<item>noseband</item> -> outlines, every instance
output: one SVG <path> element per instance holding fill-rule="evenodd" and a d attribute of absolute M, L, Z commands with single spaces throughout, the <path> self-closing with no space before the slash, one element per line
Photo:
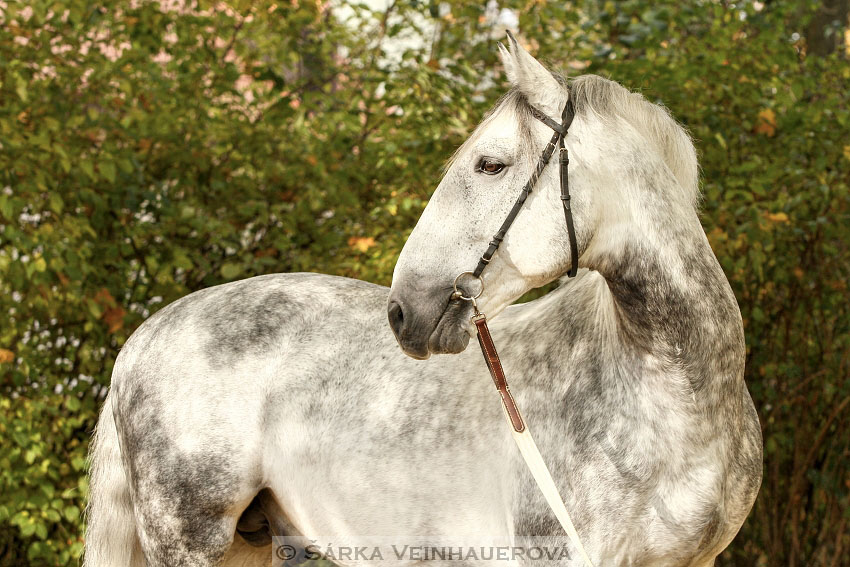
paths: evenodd
<path fill-rule="evenodd" d="M 568 170 L 569 159 L 565 139 L 574 117 L 574 107 L 570 95 L 561 116 L 561 123 L 556 122 L 534 107 L 529 104 L 532 115 L 554 131 L 553 135 L 541 155 L 535 169 L 530 178 L 523 187 L 520 194 L 506 218 L 490 243 L 488 248 L 479 261 L 474 271 L 470 273 L 477 279 L 489 263 L 534 187 L 557 147 L 559 151 L 560 175 L 560 198 L 562 202 L 569 238 L 571 266 L 567 274 L 570 278 L 576 276 L 578 265 L 578 250 L 570 202 Z"/>

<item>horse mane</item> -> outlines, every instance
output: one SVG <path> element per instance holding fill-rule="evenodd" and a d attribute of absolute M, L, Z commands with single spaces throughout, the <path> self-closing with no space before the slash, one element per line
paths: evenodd
<path fill-rule="evenodd" d="M 576 77 L 570 81 L 574 107 L 578 116 L 591 111 L 602 121 L 616 116 L 627 121 L 658 151 L 684 191 L 688 202 L 696 208 L 700 198 L 698 179 L 699 175 L 699 168 L 695 149 L 690 135 L 671 115 L 666 107 L 647 101 L 641 94 L 632 92 L 615 82 L 596 75 L 589 74 Z"/>
<path fill-rule="evenodd" d="M 698 205 L 700 198 L 698 179 L 699 169 L 695 148 L 687 131 L 675 120 L 664 106 L 647 101 L 641 94 L 632 92 L 615 82 L 596 75 L 588 74 L 569 79 L 576 115 L 592 112 L 599 120 L 609 120 L 613 117 L 622 118 L 634 127 L 660 155 L 685 192 L 686 201 L 694 207 Z M 485 126 L 503 109 L 509 109 L 517 114 L 520 125 L 520 147 L 524 149 L 522 158 L 530 158 L 538 151 L 529 124 L 532 119 L 530 109 L 525 97 L 516 87 L 511 87 L 492 107 L 475 130 L 447 161 L 444 167 L 444 172 L 448 170 L 462 152 L 478 139 Z M 561 85 L 567 85 L 567 78 L 557 73 L 552 74 Z"/>

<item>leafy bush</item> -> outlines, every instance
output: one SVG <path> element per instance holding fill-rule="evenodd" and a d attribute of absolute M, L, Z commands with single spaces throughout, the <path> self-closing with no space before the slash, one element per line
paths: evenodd
<path fill-rule="evenodd" d="M 196 289 L 259 273 L 318 270 L 388 284 L 396 256 L 440 176 L 442 164 L 502 90 L 493 39 L 501 39 L 499 13 L 480 4 L 396 2 L 386 14 L 359 6 L 258 2 L 187 9 L 175 4 L 33 0 L 0 6 L 0 334 L 0 565 L 74 565 L 82 544 L 86 448 L 118 349 L 141 321 L 156 309 Z M 807 57 L 804 46 L 819 6 L 786 1 L 727 3 L 629 0 L 620 2 L 516 3 L 520 30 L 533 53 L 569 71 L 602 73 L 667 105 L 693 133 L 701 156 L 704 182 L 704 227 L 741 303 L 749 343 L 747 377 L 763 423 L 766 446 L 765 482 L 754 512 L 720 565 L 839 565 L 850 546 L 848 487 L 850 317 L 848 313 L 850 121 L 846 91 L 850 74 L 846 51 Z M 824 37 L 842 38 L 835 24 Z"/>

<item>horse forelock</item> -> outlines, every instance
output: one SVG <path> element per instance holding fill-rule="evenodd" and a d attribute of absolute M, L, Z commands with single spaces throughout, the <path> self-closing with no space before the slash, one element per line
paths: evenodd
<path fill-rule="evenodd" d="M 537 151 L 537 144 L 530 126 L 531 110 L 525 97 L 515 86 L 502 95 L 486 114 L 470 136 L 462 143 L 446 162 L 444 172 L 448 171 L 457 160 L 463 154 L 479 140 L 491 122 L 503 113 L 508 112 L 512 113 L 517 121 L 520 158 L 530 160 L 532 155 Z"/>

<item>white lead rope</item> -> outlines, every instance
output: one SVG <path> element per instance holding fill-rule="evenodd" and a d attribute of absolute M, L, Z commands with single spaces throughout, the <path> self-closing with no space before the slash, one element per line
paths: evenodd
<path fill-rule="evenodd" d="M 517 432 L 511 426 L 511 432 L 515 442 L 520 451 L 527 466 L 548 504 L 587 566 L 593 567 L 593 564 L 583 546 L 562 498 L 557 488 L 537 446 L 528 428 L 527 421 L 523 432 Z M 505 411 L 506 419 L 511 424 L 510 418 Z"/>

